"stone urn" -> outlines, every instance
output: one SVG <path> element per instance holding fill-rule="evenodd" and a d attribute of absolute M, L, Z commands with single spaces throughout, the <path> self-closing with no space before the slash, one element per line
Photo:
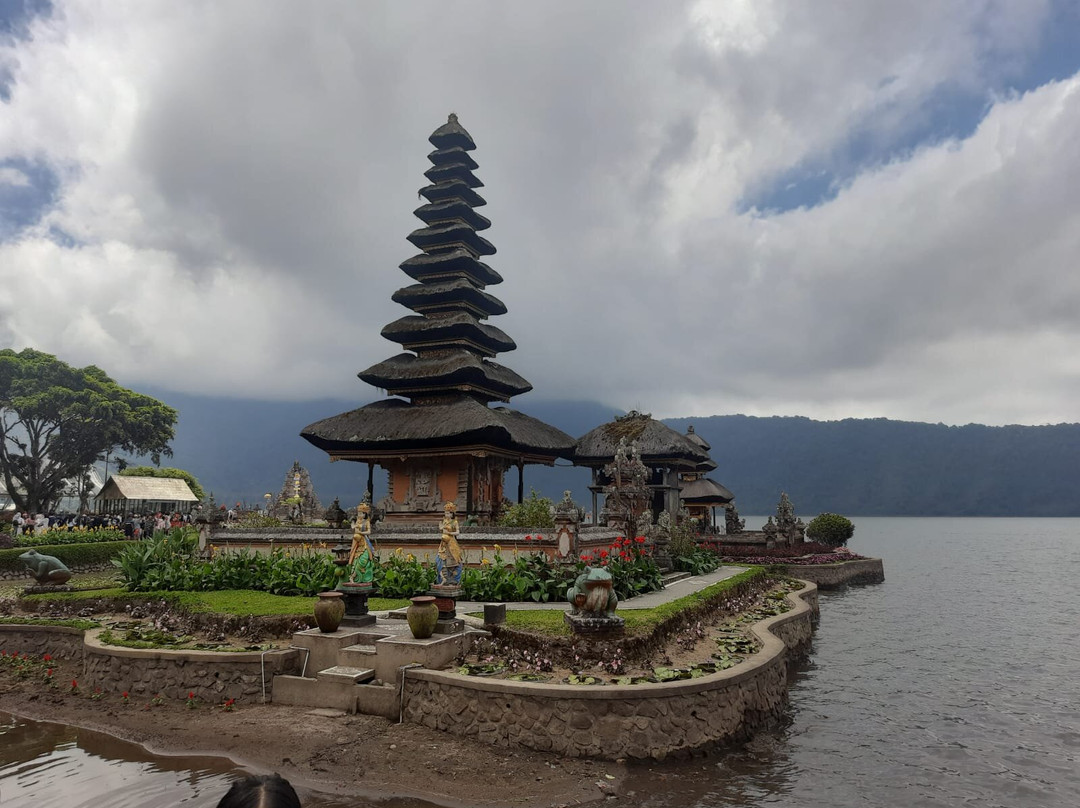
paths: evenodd
<path fill-rule="evenodd" d="M 436 603 L 436 597 L 429 595 L 424 595 L 411 598 L 411 604 L 406 611 L 406 617 L 413 636 L 417 639 L 425 639 L 431 637 L 436 627 L 439 615 L 439 609 Z"/>
<path fill-rule="evenodd" d="M 326 591 L 318 594 L 318 599 L 314 608 L 316 622 L 321 632 L 326 633 L 331 633 L 337 630 L 345 614 L 345 603 L 343 597 L 343 593 L 335 591 Z"/>

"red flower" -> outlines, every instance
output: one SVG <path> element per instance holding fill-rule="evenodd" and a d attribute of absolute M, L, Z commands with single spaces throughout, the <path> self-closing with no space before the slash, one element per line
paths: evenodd
<path fill-rule="evenodd" d="M 601 549 L 600 549 L 598 554 L 601 559 L 607 558 L 609 554 L 607 550 Z"/>
<path fill-rule="evenodd" d="M 635 542 L 639 544 L 643 544 L 646 542 L 646 538 L 643 536 L 639 536 L 635 538 Z"/>
<path fill-rule="evenodd" d="M 124 691 L 122 694 L 122 696 L 124 699 L 128 699 L 129 697 L 129 693 L 128 691 Z"/>
<path fill-rule="evenodd" d="M 627 551 L 623 550 L 624 551 L 620 551 L 620 557 L 625 560 L 629 559 L 632 556 Z"/>
<path fill-rule="evenodd" d="M 537 535 L 535 538 L 536 541 L 542 541 L 543 539 L 542 535 Z"/>
<path fill-rule="evenodd" d="M 527 535 L 523 538 L 525 538 L 525 541 L 532 541 L 533 537 L 531 535 Z"/>
<path fill-rule="evenodd" d="M 47 662 L 52 660 L 52 658 L 50 654 L 47 653 L 42 656 L 43 661 Z"/>
<path fill-rule="evenodd" d="M 194 693 L 189 691 L 188 695 L 188 699 L 193 699 L 195 698 L 195 694 Z"/>

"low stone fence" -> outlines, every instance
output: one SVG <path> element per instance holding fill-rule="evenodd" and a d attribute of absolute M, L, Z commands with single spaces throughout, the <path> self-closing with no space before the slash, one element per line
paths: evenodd
<path fill-rule="evenodd" d="M 147 700 L 159 694 L 164 698 L 182 700 L 192 692 L 200 702 L 219 703 L 231 698 L 251 702 L 269 701 L 274 675 L 300 673 L 303 654 L 297 649 L 281 649 L 264 652 L 227 652 L 135 649 L 101 644 L 97 637 L 101 629 L 86 631 L 67 627 L 0 624 L 0 647 L 9 652 L 17 652 L 40 656 L 47 653 L 56 658 L 81 663 L 81 672 L 77 677 L 83 689 L 99 688 L 106 693 L 130 693 L 132 699 Z"/>
<path fill-rule="evenodd" d="M 402 699 L 403 720 L 500 746 L 521 746 L 576 757 L 659 759 L 748 738 L 753 732 L 778 722 L 786 708 L 788 668 L 810 643 L 817 600 L 817 586 L 808 582 L 802 589 L 788 596 L 794 607 L 786 613 L 759 622 L 750 628 L 762 643 L 760 650 L 737 667 L 696 679 L 625 686 L 570 686 L 468 677 L 444 671 L 405 670 Z"/>
<path fill-rule="evenodd" d="M 0 649 L 10 654 L 14 653 L 27 654 L 38 657 L 48 654 L 57 659 L 81 661 L 84 653 L 83 636 L 85 632 L 81 629 L 61 626 L 45 626 L 13 624 L 0 624 Z"/>
<path fill-rule="evenodd" d="M 851 561 L 819 565 L 786 565 L 786 573 L 794 577 L 813 582 L 821 589 L 832 589 L 851 584 L 868 584 L 881 583 L 885 580 L 882 559 L 866 558 Z"/>

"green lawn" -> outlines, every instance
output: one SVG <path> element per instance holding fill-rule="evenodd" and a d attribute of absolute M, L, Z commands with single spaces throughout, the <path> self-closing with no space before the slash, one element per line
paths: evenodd
<path fill-rule="evenodd" d="M 741 573 L 716 583 L 702 590 L 653 608 L 645 609 L 618 609 L 617 614 L 624 619 L 626 634 L 630 636 L 647 634 L 674 614 L 765 574 L 764 567 L 752 567 Z M 508 610 L 506 614 L 506 625 L 511 628 L 553 636 L 572 636 L 572 631 L 565 623 L 563 610 Z"/>
<path fill-rule="evenodd" d="M 102 598 L 115 598 L 121 600 L 144 600 L 148 598 L 166 600 L 194 613 L 211 613 L 244 616 L 307 615 L 312 613 L 316 597 L 294 597 L 274 595 L 265 592 L 246 590 L 233 590 L 202 592 L 148 592 L 132 593 L 122 588 L 113 588 L 71 592 L 30 595 L 25 599 L 34 601 L 69 602 Z M 409 605 L 409 600 L 403 599 L 370 598 L 369 609 L 375 611 L 402 608 Z"/>

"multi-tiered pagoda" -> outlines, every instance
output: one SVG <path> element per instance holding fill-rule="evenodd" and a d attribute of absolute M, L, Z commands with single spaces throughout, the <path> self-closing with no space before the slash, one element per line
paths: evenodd
<path fill-rule="evenodd" d="M 483 321 L 506 311 L 506 306 L 484 288 L 502 282 L 501 276 L 479 258 L 496 253 L 493 245 L 477 233 L 490 227 L 490 221 L 474 210 L 486 203 L 474 189 L 483 185 L 473 172 L 478 166 L 468 153 L 476 148 L 473 140 L 453 115 L 428 138 L 436 149 L 428 156 L 432 166 L 425 174 L 431 183 L 419 192 L 428 201 L 414 212 L 426 224 L 407 237 L 422 253 L 399 265 L 416 283 L 397 290 L 391 298 L 414 312 L 387 325 L 381 334 L 407 350 L 359 373 L 360 379 L 386 391 L 392 397 L 312 424 L 300 434 L 335 459 L 352 460 L 382 466 L 389 474 L 389 495 L 378 503 L 390 522 L 438 521 L 445 501 L 455 501 L 459 511 L 484 522 L 494 517 L 503 498 L 503 476 L 511 466 L 518 466 L 518 499 L 522 493 L 521 471 L 526 463 L 552 464 L 557 457 L 571 458 L 574 440 L 556 428 L 505 407 L 489 406 L 530 390 L 532 385 L 512 370 L 492 361 L 497 354 L 515 349 L 515 343 L 504 331 Z"/>

